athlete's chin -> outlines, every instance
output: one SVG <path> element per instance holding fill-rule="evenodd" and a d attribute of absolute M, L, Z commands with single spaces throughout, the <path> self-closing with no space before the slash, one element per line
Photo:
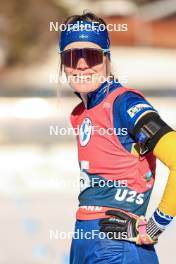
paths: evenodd
<path fill-rule="evenodd" d="M 86 83 L 82 82 L 81 83 L 75 84 L 76 83 L 72 84 L 70 82 L 70 84 L 75 91 L 81 93 L 89 93 L 95 91 L 100 85 L 99 83 L 91 84 Z"/>

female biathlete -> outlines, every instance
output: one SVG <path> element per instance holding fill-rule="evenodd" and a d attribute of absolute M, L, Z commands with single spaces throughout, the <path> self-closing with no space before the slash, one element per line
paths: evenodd
<path fill-rule="evenodd" d="M 79 127 L 79 132 L 76 136 L 78 149 L 78 157 L 81 174 L 81 191 L 79 195 L 79 208 L 76 215 L 75 231 L 72 242 L 70 256 L 70 264 L 92 264 L 96 263 L 109 264 L 152 264 L 159 263 L 154 247 L 160 235 L 166 228 L 176 214 L 176 132 L 163 121 L 158 113 L 139 91 L 123 87 L 114 77 L 111 71 L 110 42 L 107 27 L 105 21 L 92 13 L 88 12 L 81 15 L 70 16 L 65 22 L 65 27 L 60 36 L 60 45 L 61 65 L 74 92 L 82 100 L 71 113 L 71 123 L 76 132 Z M 148 221 L 145 216 L 155 179 L 156 158 L 163 162 L 170 170 L 169 176 L 161 202 Z"/>

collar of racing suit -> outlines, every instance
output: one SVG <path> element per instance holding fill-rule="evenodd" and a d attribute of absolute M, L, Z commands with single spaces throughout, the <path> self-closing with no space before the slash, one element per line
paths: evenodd
<path fill-rule="evenodd" d="M 103 83 L 94 91 L 87 93 L 87 109 L 89 109 L 99 104 L 105 98 L 107 94 L 108 82 L 106 81 Z M 110 93 L 117 88 L 123 86 L 116 80 L 114 80 L 110 82 L 109 89 L 109 93 Z M 83 102 L 83 100 L 79 92 L 74 92 L 74 94 L 76 94 Z"/>

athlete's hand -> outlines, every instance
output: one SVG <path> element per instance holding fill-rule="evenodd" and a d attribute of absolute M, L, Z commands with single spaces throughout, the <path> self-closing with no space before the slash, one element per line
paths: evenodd
<path fill-rule="evenodd" d="M 118 240 L 127 240 L 133 242 L 140 245 L 145 244 L 153 244 L 157 243 L 159 234 L 163 231 L 157 228 L 159 227 L 157 226 L 155 235 L 154 233 L 153 235 L 153 226 L 151 226 L 150 219 L 148 223 L 146 219 L 144 216 L 138 216 L 125 212 L 113 210 L 107 210 L 106 215 L 110 217 L 104 218 L 100 220 L 100 230 L 101 232 L 105 232 L 107 236 L 107 238 Z M 151 235 L 150 233 L 150 229 L 152 230 Z M 148 227 L 149 224 L 149 229 Z"/>

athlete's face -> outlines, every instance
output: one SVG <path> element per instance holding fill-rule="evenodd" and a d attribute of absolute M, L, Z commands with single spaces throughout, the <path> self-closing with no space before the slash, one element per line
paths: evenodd
<path fill-rule="evenodd" d="M 64 66 L 64 71 L 71 86 L 77 92 L 85 94 L 93 91 L 97 89 L 106 79 L 108 75 L 109 64 L 110 64 L 109 60 L 107 56 L 103 56 L 103 60 L 102 63 L 91 67 L 89 66 L 88 65 L 85 59 L 81 57 L 78 61 L 76 68 L 72 68 L 70 67 Z M 77 48 L 77 49 L 88 48 L 93 48 L 102 50 L 101 47 L 93 43 L 87 42 L 74 42 L 66 46 L 65 50 Z"/>

